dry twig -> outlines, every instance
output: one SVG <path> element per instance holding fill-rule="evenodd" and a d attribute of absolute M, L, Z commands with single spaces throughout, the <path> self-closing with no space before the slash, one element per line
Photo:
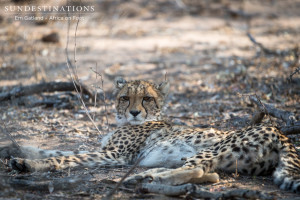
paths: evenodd
<path fill-rule="evenodd" d="M 294 124 L 296 120 L 294 114 L 290 112 L 281 110 L 274 107 L 268 104 L 263 104 L 257 97 L 252 95 L 253 96 L 249 96 L 250 101 L 257 105 L 261 110 L 263 112 L 277 118 L 282 120 L 288 125 L 292 125 Z"/>
<path fill-rule="evenodd" d="M 17 98 L 23 96 L 27 96 L 35 94 L 37 94 L 45 92 L 68 91 L 76 91 L 76 87 L 78 87 L 78 83 L 68 82 L 48 82 L 44 83 L 36 84 L 25 86 L 15 86 L 8 92 L 4 92 L 0 93 L 0 101 L 12 100 L 13 98 Z M 90 98 L 93 98 L 93 95 L 85 86 L 81 86 L 82 90 L 82 93 L 86 95 Z M 75 87 L 74 86 L 75 83 Z"/>
<path fill-rule="evenodd" d="M 133 171 L 144 157 L 145 156 L 141 156 L 128 171 L 121 179 L 117 184 L 114 189 L 109 192 L 103 199 L 111 199 L 111 198 L 113 195 L 121 185 L 123 182 Z"/>
<path fill-rule="evenodd" d="M 263 52 L 263 53 L 271 55 L 275 55 L 273 54 L 277 55 L 277 52 L 276 51 L 265 48 L 262 43 L 257 42 L 255 38 L 248 32 L 247 35 L 252 43 L 260 48 Z"/>
<path fill-rule="evenodd" d="M 275 198 L 260 191 L 251 190 L 243 189 L 237 189 L 229 191 L 223 192 L 210 192 L 198 186 L 191 184 L 187 184 L 176 186 L 165 185 L 161 184 L 146 183 L 141 185 L 139 191 L 145 193 L 150 193 L 163 194 L 169 196 L 175 196 L 188 195 L 187 198 L 192 198 L 192 199 L 196 198 L 205 199 L 234 199 L 238 198 L 249 199 L 257 199 L 270 200 Z"/>
<path fill-rule="evenodd" d="M 298 121 L 293 124 L 295 125 L 289 126 L 288 125 L 286 126 L 280 127 L 280 130 L 287 135 L 295 134 L 299 134 L 300 132 L 300 122 Z"/>
<path fill-rule="evenodd" d="M 20 146 L 19 145 L 12 136 L 8 130 L 5 124 L 3 124 L 4 128 L 3 129 L 0 125 L 1 132 L 6 134 L 7 136 L 12 142 L 15 147 L 20 150 Z"/>
<path fill-rule="evenodd" d="M 145 183 L 140 186 L 139 191 L 143 193 L 152 193 L 161 194 L 169 196 L 177 196 L 184 195 L 188 193 L 193 193 L 195 190 L 195 186 L 192 184 L 187 184 L 176 186 L 167 185 L 159 184 L 147 183 Z"/>
<path fill-rule="evenodd" d="M 265 113 L 261 111 L 258 111 L 253 114 L 255 115 L 253 115 L 251 120 L 250 125 L 254 125 L 260 123 L 263 119 L 265 115 Z"/>
<path fill-rule="evenodd" d="M 256 94 L 237 94 L 240 96 L 245 96 L 249 97 L 250 101 L 257 105 L 259 109 L 253 116 L 250 120 L 250 124 L 253 125 L 261 122 L 264 116 L 267 114 L 271 120 L 270 116 L 283 120 L 287 125 L 285 126 L 279 127 L 279 128 L 283 133 L 287 135 L 300 133 L 300 121 L 296 121 L 296 119 L 293 113 L 275 108 L 275 107 L 261 102 Z M 273 126 L 275 125 L 272 122 Z"/>
<path fill-rule="evenodd" d="M 73 188 L 81 182 L 90 180 L 91 176 L 79 176 L 73 177 L 57 178 L 53 178 L 49 179 L 49 177 L 41 175 L 36 176 L 32 175 L 27 175 L 23 176 L 19 176 L 15 177 L 7 176 L 2 176 L 2 180 L 3 178 L 7 184 L 11 187 L 18 189 L 26 190 L 27 189 L 43 191 L 49 191 L 49 185 L 50 185 L 54 188 L 51 190 L 68 190 Z"/>
<path fill-rule="evenodd" d="M 200 189 L 196 189 L 194 193 L 191 194 L 192 197 L 210 199 L 235 199 L 239 198 L 244 199 L 255 199 L 270 200 L 275 199 L 275 198 L 264 193 L 260 191 L 251 190 L 245 189 L 237 189 L 229 191 L 223 192 L 210 192 Z"/>
<path fill-rule="evenodd" d="M 261 101 L 257 94 L 255 92 L 254 96 L 255 96 L 257 101 L 259 104 L 260 111 L 263 112 L 268 115 L 270 121 L 273 126 L 275 126 L 272 119 L 271 118 L 267 109 L 266 108 L 266 107 Z M 251 102 L 251 97 L 253 96 L 249 96 Z"/>
<path fill-rule="evenodd" d="M 77 73 L 77 68 L 76 61 L 77 63 L 76 56 L 76 41 L 77 31 L 80 19 L 79 18 L 76 25 L 75 34 L 75 39 L 74 50 L 74 54 L 75 70 L 71 63 L 68 52 L 69 38 L 70 20 L 68 20 L 67 40 L 65 51 L 66 57 L 66 62 L 69 72 L 71 78 L 73 83 L 79 99 L 83 106 L 86 114 L 90 120 L 93 124 L 97 131 L 101 134 L 101 133 L 97 126 L 95 122 L 92 118 L 88 110 L 82 97 L 82 89 Z M 78 86 L 79 84 L 79 88 L 78 90 Z M 68 13 L 67 14 L 68 16 Z"/>
<path fill-rule="evenodd" d="M 97 78 L 97 74 L 100 78 L 101 82 L 101 89 L 103 92 L 103 96 L 104 106 L 105 112 L 106 114 L 105 113 L 107 128 L 108 126 L 108 132 L 109 130 L 109 126 L 108 117 L 108 113 L 106 101 L 106 95 L 104 89 L 104 85 L 102 73 L 101 75 L 97 70 L 97 62 L 96 65 L 96 71 L 91 68 L 91 69 L 96 75 Z M 96 102 L 96 97 L 95 100 Z"/>
<path fill-rule="evenodd" d="M 298 74 L 296 73 L 300 74 L 300 67 L 297 67 L 293 73 L 291 73 L 289 77 L 290 81 L 292 81 L 292 77 L 296 74 Z"/>

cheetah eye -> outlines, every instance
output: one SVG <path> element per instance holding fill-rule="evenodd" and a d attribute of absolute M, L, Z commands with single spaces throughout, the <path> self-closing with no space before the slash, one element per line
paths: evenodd
<path fill-rule="evenodd" d="M 124 101 L 129 101 L 129 97 L 127 96 L 123 96 L 119 98 L 121 99 L 119 100 Z"/>
<path fill-rule="evenodd" d="M 143 96 L 143 101 L 147 101 L 148 102 L 152 100 L 153 98 L 154 97 L 145 96 L 144 98 Z"/>

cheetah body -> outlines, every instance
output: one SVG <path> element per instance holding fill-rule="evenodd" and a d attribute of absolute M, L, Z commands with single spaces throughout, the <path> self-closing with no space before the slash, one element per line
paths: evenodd
<path fill-rule="evenodd" d="M 71 167 L 94 167 L 106 165 L 123 165 L 132 164 L 139 160 L 141 166 L 156 167 L 135 176 L 130 177 L 128 181 L 134 181 L 151 177 L 151 181 L 172 185 L 177 185 L 192 182 L 201 182 L 217 169 L 229 172 L 237 171 L 242 174 L 261 175 L 273 174 L 274 182 L 282 189 L 300 192 L 300 160 L 295 148 L 283 134 L 274 127 L 269 127 L 261 125 L 249 127 L 243 129 L 224 132 L 214 129 L 207 129 L 175 125 L 162 120 L 160 115 L 169 85 L 165 82 L 159 85 L 144 81 L 133 81 L 127 82 L 121 78 L 115 81 L 117 97 L 116 103 L 117 117 L 121 124 L 118 128 L 103 138 L 99 152 L 80 152 L 74 155 L 70 152 L 57 151 L 56 153 L 36 149 L 28 151 L 23 146 L 21 151 L 34 152 L 34 156 L 27 155 L 22 158 L 18 158 L 11 161 L 12 167 L 22 171 L 42 171 L 64 169 Z M 214 177 L 212 181 L 218 181 L 218 176 L 213 173 Z"/>

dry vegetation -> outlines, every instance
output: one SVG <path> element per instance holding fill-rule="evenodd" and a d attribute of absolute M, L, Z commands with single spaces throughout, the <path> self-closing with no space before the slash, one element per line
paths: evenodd
<path fill-rule="evenodd" d="M 165 0 L 145 1 L 100 1 L 96 3 L 97 12 L 85 16 L 85 20 L 79 23 L 76 38 L 76 57 L 77 73 L 81 82 L 92 91 L 98 91 L 96 106 L 93 100 L 85 100 L 87 107 L 99 130 L 96 130 L 74 92 L 52 92 L 12 98 L 8 101 L 0 101 L 0 111 L 1 127 L 5 127 L 20 145 L 31 145 L 47 149 L 74 150 L 95 150 L 98 146 L 98 142 L 108 129 L 112 129 L 117 126 L 114 118 L 114 101 L 112 89 L 112 79 L 120 75 L 128 79 L 144 79 L 158 81 L 163 81 L 166 73 L 171 85 L 171 93 L 168 98 L 165 114 L 175 123 L 204 127 L 217 127 L 224 130 L 235 129 L 246 126 L 257 107 L 244 94 L 257 94 L 263 102 L 293 113 L 299 122 L 300 103 L 299 53 L 300 49 L 300 0 L 288 0 L 258 1 L 253 0 L 235 1 L 224 0 L 202 1 L 183 0 L 173 1 Z M 70 74 L 66 65 L 65 47 L 67 40 L 68 23 L 64 21 L 51 21 L 38 24 L 32 22 L 14 21 L 10 15 L 1 15 L 0 24 L 0 93 L 10 92 L 14 86 L 27 85 L 53 81 L 70 81 Z M 89 169 L 48 173 L 19 174 L 5 166 L 6 160 L 0 160 L 0 198 L 51 199 L 64 198 L 74 199 L 89 198 L 100 198 L 115 187 L 117 181 L 128 171 L 130 167 Z M 202 188 L 212 192 L 226 191 L 238 188 L 264 191 L 275 198 L 290 199 L 300 198 L 296 194 L 280 191 L 272 182 L 271 177 L 255 177 L 221 173 L 222 181 L 216 185 L 206 184 Z M 139 198 L 169 199 L 156 194 L 142 194 L 135 189 L 121 186 L 112 198 Z M 73 61 L 76 21 L 71 21 L 69 44 L 70 59 Z M 265 117 L 262 123 L 271 123 L 270 119 L 279 127 L 286 125 L 282 119 Z M 54 32 L 59 35 L 58 42 L 46 42 L 42 37 Z M 289 136 L 299 150 L 300 142 L 300 132 Z M 11 143 L 1 128 L 0 145 Z M 99 74 L 103 76 L 103 86 Z M 142 167 L 134 170 L 141 171 Z"/>

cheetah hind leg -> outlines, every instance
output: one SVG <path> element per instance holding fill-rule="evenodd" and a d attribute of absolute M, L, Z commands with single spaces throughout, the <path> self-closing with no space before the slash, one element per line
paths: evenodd
<path fill-rule="evenodd" d="M 184 166 L 176 169 L 158 168 L 150 169 L 144 172 L 131 176 L 124 181 L 128 184 L 137 184 L 141 182 L 152 182 L 161 184 L 172 185 L 179 185 L 187 183 L 197 183 L 210 182 L 214 183 L 219 182 L 219 175 L 216 173 L 208 173 L 204 174 L 202 169 L 199 168 L 189 167 Z"/>

